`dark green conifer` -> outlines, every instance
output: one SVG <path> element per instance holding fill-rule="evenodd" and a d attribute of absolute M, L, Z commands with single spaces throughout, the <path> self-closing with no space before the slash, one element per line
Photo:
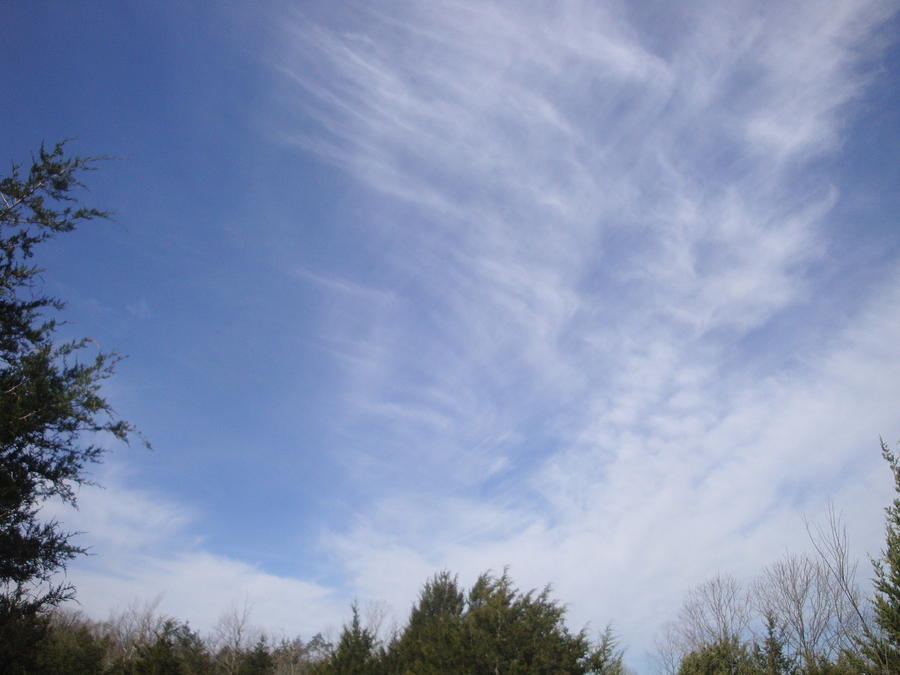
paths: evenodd
<path fill-rule="evenodd" d="M 238 675 L 267 675 L 273 672 L 274 665 L 274 661 L 266 639 L 263 635 L 258 639 L 253 648 L 243 656 L 238 671 Z"/>
<path fill-rule="evenodd" d="M 878 630 L 877 635 L 870 635 L 862 646 L 863 653 L 875 666 L 877 672 L 895 674 L 900 672 L 900 461 L 890 450 L 886 443 L 882 440 L 881 445 L 882 454 L 892 470 L 897 496 L 890 505 L 886 507 L 886 539 L 881 558 L 873 561 L 875 572 L 874 617 Z"/>
<path fill-rule="evenodd" d="M 733 637 L 726 639 L 722 639 L 691 652 L 684 657 L 678 671 L 678 675 L 759 675 L 760 671 L 749 650 L 737 637 Z"/>
<path fill-rule="evenodd" d="M 64 307 L 59 300 L 44 295 L 39 286 L 40 269 L 30 262 L 37 245 L 90 219 L 106 217 L 108 213 L 79 205 L 71 193 L 80 186 L 79 176 L 93 166 L 93 158 L 66 157 L 62 143 L 49 152 L 42 147 L 27 173 L 15 164 L 9 176 L 0 180 L 0 645 L 0 672 L 16 672 L 18 656 L 33 654 L 35 642 L 46 633 L 47 624 L 38 614 L 72 595 L 72 587 L 53 583 L 53 577 L 74 557 L 84 552 L 56 522 L 39 517 L 41 504 L 53 497 L 75 504 L 74 486 L 86 482 L 85 466 L 100 459 L 103 449 L 90 440 L 98 433 L 107 433 L 125 441 L 135 430 L 117 416 L 100 392 L 101 381 L 111 375 L 119 356 L 97 352 L 88 339 L 59 343 L 54 338 L 58 325 L 53 314 Z"/>
<path fill-rule="evenodd" d="M 783 632 L 779 627 L 774 613 L 769 612 L 765 614 L 766 624 L 766 635 L 762 643 L 754 645 L 754 657 L 760 673 L 764 675 L 796 675 L 798 670 L 796 660 L 787 653 Z"/>
<path fill-rule="evenodd" d="M 465 606 L 465 597 L 458 585 L 456 577 L 445 571 L 438 574 L 426 583 L 421 592 L 417 603 L 411 611 L 408 624 L 397 642 L 391 646 L 390 653 L 402 666 L 402 670 L 427 675 L 431 673 L 461 672 L 463 648 L 462 639 L 462 623 Z"/>
<path fill-rule="evenodd" d="M 355 603 L 352 607 L 352 618 L 350 624 L 344 626 L 337 646 L 324 664 L 321 672 L 330 675 L 374 675 L 383 672 L 382 655 L 378 647 L 378 642 L 376 637 L 370 629 L 361 625 L 358 607 Z"/>

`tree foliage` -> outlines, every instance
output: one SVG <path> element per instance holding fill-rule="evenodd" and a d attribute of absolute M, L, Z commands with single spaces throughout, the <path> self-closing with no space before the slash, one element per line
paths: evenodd
<path fill-rule="evenodd" d="M 81 185 L 80 176 L 91 169 L 96 159 L 66 156 L 63 143 L 48 151 L 42 146 L 27 172 L 14 164 L 9 175 L 0 181 L 0 426 L 0 642 L 22 645 L 23 635 L 11 642 L 15 633 L 41 634 L 40 610 L 70 597 L 74 589 L 64 584 L 52 584 L 52 577 L 82 551 L 56 521 L 41 520 L 38 509 L 52 496 L 75 505 L 75 486 L 86 482 L 85 469 L 104 452 L 94 439 L 103 432 L 125 441 L 135 432 L 131 425 L 117 416 L 99 390 L 103 380 L 111 375 L 120 357 L 91 349 L 90 340 L 56 341 L 59 324 L 55 316 L 64 303 L 41 292 L 40 269 L 31 262 L 37 246 L 58 234 L 68 232 L 85 221 L 109 216 L 106 212 L 81 205 L 73 195 Z"/>
<path fill-rule="evenodd" d="M 400 638 L 392 646 L 391 652 L 394 659 L 408 671 L 425 673 L 458 671 L 463 665 L 463 618 L 466 607 L 465 594 L 458 584 L 457 578 L 444 570 L 426 582 L 420 593 L 418 601 L 412 608 L 407 625 Z"/>
<path fill-rule="evenodd" d="M 760 673 L 749 650 L 736 636 L 733 636 L 711 642 L 688 654 L 682 660 L 678 675 L 756 675 Z"/>
<path fill-rule="evenodd" d="M 621 672 L 621 655 L 610 630 L 606 631 L 597 645 L 592 645 L 585 632 L 571 633 L 564 623 L 565 608 L 550 598 L 550 590 L 519 592 L 506 572 L 499 576 L 482 574 L 467 593 L 459 585 L 456 577 L 445 571 L 426 582 L 402 632 L 386 646 L 379 644 L 374 634 L 361 627 L 356 609 L 351 624 L 345 627 L 340 642 L 325 671 L 329 673 L 361 672 L 433 674 L 446 673 L 474 674 L 487 673 L 597 673 L 617 675 Z"/>
<path fill-rule="evenodd" d="M 469 662 L 467 672 L 537 673 L 554 672 L 574 673 L 587 671 L 590 645 L 584 631 L 574 634 L 570 633 L 564 623 L 565 608 L 550 598 L 550 590 L 548 586 L 539 593 L 532 591 L 521 593 L 515 588 L 506 572 L 498 577 L 482 574 L 469 592 L 463 624 Z"/>
<path fill-rule="evenodd" d="M 775 612 L 768 611 L 765 616 L 766 628 L 762 641 L 755 644 L 753 650 L 754 659 L 758 670 L 765 675 L 796 675 L 798 671 L 797 657 L 789 653 L 784 628 L 779 626 Z"/>
<path fill-rule="evenodd" d="M 898 495 L 886 509 L 886 535 L 885 546 L 880 559 L 873 560 L 875 574 L 874 583 L 874 620 L 877 628 L 863 644 L 863 653 L 874 664 L 879 673 L 900 673 L 900 461 L 882 439 L 881 444 L 882 455 L 889 465 L 893 475 L 895 490 Z"/>
<path fill-rule="evenodd" d="M 338 644 L 324 665 L 322 672 L 331 675 L 369 675 L 383 672 L 382 667 L 382 655 L 379 650 L 377 636 L 367 627 L 362 626 L 360 619 L 358 607 L 355 603 L 352 607 L 352 618 L 350 624 L 344 626 Z"/>

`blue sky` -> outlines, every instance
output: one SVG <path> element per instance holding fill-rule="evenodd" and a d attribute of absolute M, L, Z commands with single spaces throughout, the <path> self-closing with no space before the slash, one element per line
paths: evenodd
<path fill-rule="evenodd" d="M 719 571 L 747 580 L 786 550 L 807 550 L 803 520 L 820 521 L 830 500 L 844 513 L 857 556 L 878 552 L 891 483 L 878 454 L 877 438 L 900 439 L 900 276 L 897 19 L 891 2 L 571 2 L 9 2 L 0 32 L 5 161 L 25 161 L 40 142 L 72 137 L 72 151 L 115 157 L 90 176 L 88 201 L 116 212 L 116 221 L 88 226 L 41 251 L 47 290 L 68 300 L 66 329 L 129 356 L 106 390 L 117 410 L 140 426 L 156 449 L 115 448 L 96 474 L 105 489 L 83 489 L 80 512 L 58 511 L 95 553 L 70 568 L 84 610 L 99 617 L 136 600 L 160 597 L 160 606 L 206 631 L 232 603 L 250 603 L 256 624 L 275 632 L 310 634 L 342 623 L 351 599 L 380 604 L 401 621 L 423 580 L 444 567 L 460 573 L 463 582 L 506 565 L 523 588 L 552 583 L 574 626 L 614 624 L 637 663 L 690 586 Z"/>

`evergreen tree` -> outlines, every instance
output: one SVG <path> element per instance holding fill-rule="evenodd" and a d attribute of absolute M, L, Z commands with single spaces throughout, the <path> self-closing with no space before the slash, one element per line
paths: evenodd
<path fill-rule="evenodd" d="M 537 594 L 533 591 L 522 594 L 515 587 L 505 571 L 499 578 L 484 573 L 475 583 L 469 593 L 464 628 L 465 649 L 470 672 L 531 673 L 563 672 L 568 673 L 585 673 L 591 646 L 583 630 L 573 636 L 564 624 L 565 609 L 549 597 L 549 586 Z"/>
<path fill-rule="evenodd" d="M 601 636 L 600 641 L 590 654 L 587 663 L 587 672 L 596 675 L 624 675 L 625 671 L 622 660 L 623 656 L 622 650 L 618 648 L 618 641 L 614 635 L 611 626 L 607 626 Z"/>
<path fill-rule="evenodd" d="M 72 587 L 52 583 L 52 576 L 84 550 L 70 542 L 70 533 L 61 530 L 58 523 L 39 518 L 40 505 L 51 496 L 75 504 L 74 486 L 85 482 L 85 466 L 100 459 L 102 448 L 84 439 L 102 431 L 126 441 L 134 429 L 116 416 L 99 391 L 102 380 L 111 375 L 118 358 L 114 353 L 83 356 L 90 340 L 56 343 L 53 338 L 58 324 L 50 314 L 64 307 L 60 301 L 42 294 L 38 286 L 39 269 L 30 262 L 36 246 L 60 233 L 70 231 L 84 221 L 107 216 L 106 212 L 78 205 L 71 192 L 80 186 L 79 176 L 92 167 L 92 158 L 66 157 L 62 143 L 49 152 L 42 147 L 27 174 L 14 164 L 9 176 L 0 180 L 0 645 L 0 671 L 15 672 L 17 659 L 33 652 L 35 643 L 46 633 L 47 625 L 38 614 L 72 595 Z"/>
<path fill-rule="evenodd" d="M 197 632 L 191 629 L 187 623 L 175 623 L 170 630 L 170 638 L 173 642 L 175 653 L 180 665 L 180 673 L 184 675 L 202 675 L 214 672 L 212 657 L 207 647 Z"/>
<path fill-rule="evenodd" d="M 49 625 L 47 617 L 42 615 L 33 603 L 18 603 L 15 595 L 10 596 L 0 595 L 0 673 L 12 675 L 25 675 L 37 671 L 37 657 L 41 643 L 47 636 Z"/>
<path fill-rule="evenodd" d="M 134 653 L 123 655 L 117 659 L 103 672 L 107 675 L 206 675 L 214 672 L 212 658 L 199 636 L 186 624 L 170 618 L 166 618 L 151 639 L 135 645 Z M 58 671 L 60 675 L 66 671 Z"/>
<path fill-rule="evenodd" d="M 392 645 L 389 651 L 393 660 L 401 664 L 404 671 L 426 675 L 430 673 L 460 672 L 462 665 L 462 630 L 466 596 L 458 586 L 456 577 L 445 571 L 438 574 L 426 583 L 421 592 L 417 603 L 411 611 L 408 624 L 397 642 Z"/>
<path fill-rule="evenodd" d="M 103 671 L 103 665 L 109 645 L 109 640 L 96 633 L 89 622 L 76 615 L 70 615 L 67 620 L 61 621 L 59 616 L 52 617 L 48 634 L 40 644 L 36 656 L 36 667 L 32 672 L 42 675 L 94 675 Z"/>
<path fill-rule="evenodd" d="M 682 661 L 677 675 L 759 675 L 760 671 L 747 647 L 735 636 L 730 638 L 719 640 L 687 654 Z"/>
<path fill-rule="evenodd" d="M 374 675 L 383 672 L 382 655 L 379 650 L 377 638 L 370 629 L 361 626 L 358 607 L 355 603 L 352 607 L 352 617 L 350 625 L 344 626 L 337 646 L 324 664 L 321 672 L 330 675 Z"/>
<path fill-rule="evenodd" d="M 604 675 L 618 675 L 622 672 L 621 653 L 616 647 L 611 631 L 607 630 L 596 648 L 592 647 L 584 631 L 571 634 L 564 624 L 565 608 L 550 598 L 550 588 L 537 592 L 520 593 L 505 571 L 500 577 L 482 574 L 467 594 L 460 589 L 455 576 L 443 571 L 425 584 L 404 631 L 388 650 L 384 662 L 387 672 L 425 674 L 454 673 L 476 675 L 483 673 L 596 673 Z"/>
<path fill-rule="evenodd" d="M 155 640 L 149 644 L 139 645 L 137 649 L 137 658 L 132 661 L 122 664 L 122 672 L 131 675 L 172 675 L 181 673 L 181 664 L 178 656 L 175 637 L 177 625 L 174 620 L 169 619 L 165 621 Z"/>
<path fill-rule="evenodd" d="M 886 509 L 886 542 L 881 559 L 873 561 L 875 572 L 874 618 L 879 630 L 879 635 L 870 637 L 862 646 L 864 655 L 874 663 L 878 672 L 895 674 L 900 672 L 900 496 L 897 496 Z M 895 491 L 900 495 L 900 461 L 882 439 L 881 444 L 882 455 L 889 465 L 893 474 Z"/>
<path fill-rule="evenodd" d="M 775 616 L 772 612 L 768 612 L 765 617 L 766 621 L 766 636 L 762 643 L 754 645 L 754 658 L 760 672 L 765 675 L 796 675 L 797 671 L 796 659 L 785 652 L 786 645 L 782 630 L 779 629 Z"/>
<path fill-rule="evenodd" d="M 274 666 L 274 661 L 266 640 L 265 636 L 261 636 L 257 641 L 252 650 L 246 653 L 241 661 L 238 671 L 238 675 L 266 675 L 273 672 Z"/>

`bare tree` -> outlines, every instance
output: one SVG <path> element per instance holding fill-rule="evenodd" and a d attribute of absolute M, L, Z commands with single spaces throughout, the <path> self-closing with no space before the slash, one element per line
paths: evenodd
<path fill-rule="evenodd" d="M 48 613 L 51 626 L 55 629 L 70 631 L 82 627 L 89 629 L 93 633 L 98 633 L 98 623 L 86 617 L 82 611 L 68 607 L 57 607 Z"/>
<path fill-rule="evenodd" d="M 382 630 L 385 626 L 385 622 L 390 612 L 390 606 L 384 601 L 368 601 L 363 608 L 364 625 L 375 635 L 381 637 Z"/>
<path fill-rule="evenodd" d="M 152 644 L 168 618 L 158 612 L 158 608 L 163 596 L 157 596 L 154 600 L 141 603 L 136 601 L 124 610 L 111 616 L 103 625 L 101 629 L 110 640 L 111 644 L 108 654 L 112 661 L 129 661 L 134 658 L 138 648 Z"/>
<path fill-rule="evenodd" d="M 677 632 L 685 646 L 692 650 L 717 642 L 725 641 L 744 635 L 750 623 L 751 615 L 751 607 L 748 594 L 734 577 L 719 574 L 689 590 L 678 617 Z"/>
<path fill-rule="evenodd" d="M 246 598 L 242 605 L 232 604 L 220 617 L 214 629 L 210 641 L 212 650 L 216 655 L 216 659 L 224 671 L 230 675 L 237 672 L 243 653 L 249 648 L 250 644 L 260 637 L 260 631 L 253 628 L 250 623 L 250 618 L 252 611 L 252 606 Z"/>
<path fill-rule="evenodd" d="M 327 658 L 333 647 L 321 634 L 315 634 L 306 644 L 298 636 L 290 640 L 284 639 L 272 650 L 273 668 L 273 675 L 310 675 L 320 669 L 321 665 Z"/>
<path fill-rule="evenodd" d="M 857 624 L 856 615 L 849 600 L 823 560 L 805 555 L 786 555 L 780 560 L 765 568 L 753 587 L 754 599 L 758 610 L 765 616 L 771 616 L 783 631 L 785 639 L 790 649 L 808 666 L 813 666 L 821 660 L 834 661 L 844 649 L 852 648 Z"/>
<path fill-rule="evenodd" d="M 870 602 L 863 599 L 856 582 L 857 562 L 851 558 L 846 529 L 842 517 L 835 510 L 832 504 L 828 506 L 826 526 L 814 526 L 807 522 L 806 527 L 808 536 L 819 558 L 847 609 L 843 619 L 843 631 L 847 649 L 858 653 L 860 644 L 864 641 L 870 645 L 879 644 L 877 628 L 872 620 Z"/>
<path fill-rule="evenodd" d="M 663 627 L 662 631 L 655 639 L 655 650 L 653 655 L 661 671 L 667 675 L 677 675 L 681 662 L 687 653 L 678 633 L 677 626 L 674 622 L 669 622 Z"/>
<path fill-rule="evenodd" d="M 746 635 L 751 621 L 752 609 L 749 594 L 735 578 L 728 575 L 719 574 L 690 589 L 687 594 L 675 622 L 667 624 L 656 640 L 656 660 L 663 671 L 671 675 L 677 672 L 681 662 L 687 654 L 715 643 L 726 642 Z"/>
<path fill-rule="evenodd" d="M 372 600 L 366 602 L 362 610 L 364 626 L 383 643 L 387 644 L 400 633 L 400 627 L 390 604 L 383 600 Z"/>
<path fill-rule="evenodd" d="M 309 672 L 310 667 L 309 656 L 309 650 L 300 637 L 289 640 L 284 638 L 272 651 L 274 675 L 299 675 Z"/>

